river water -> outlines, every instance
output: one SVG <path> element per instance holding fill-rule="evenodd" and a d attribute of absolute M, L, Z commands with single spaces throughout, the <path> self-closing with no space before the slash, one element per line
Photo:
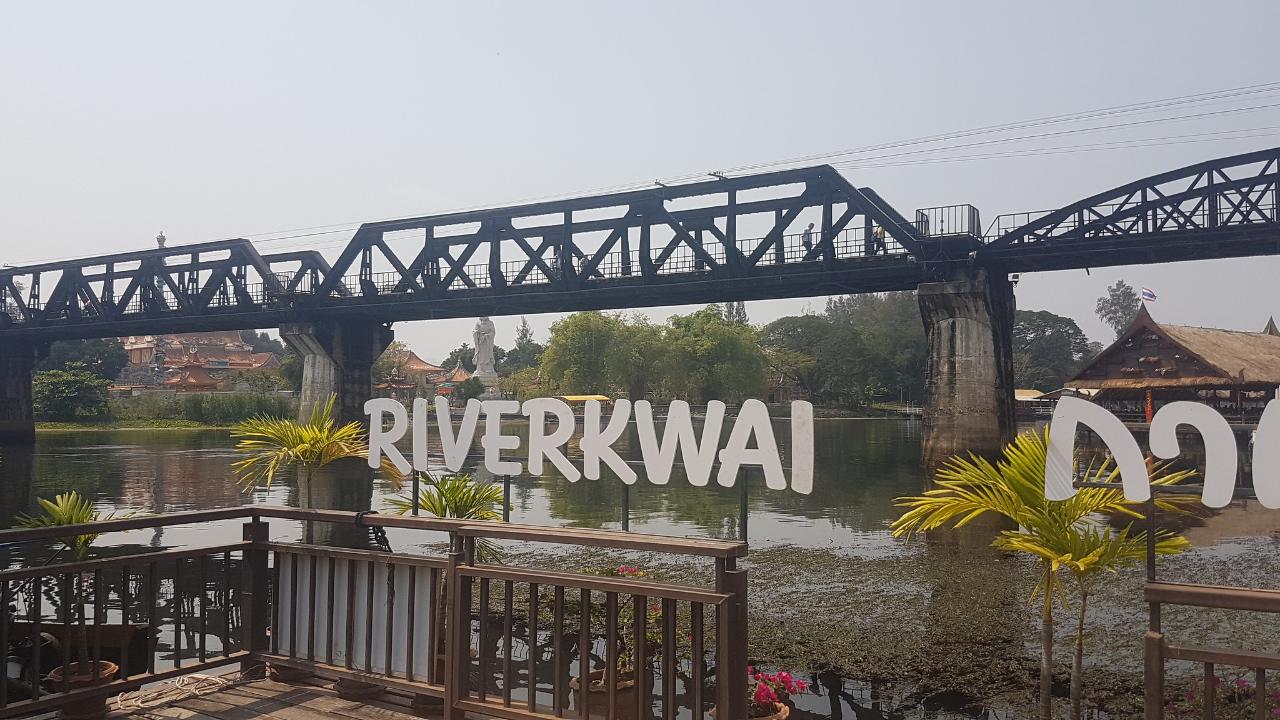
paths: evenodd
<path fill-rule="evenodd" d="M 819 419 L 816 423 L 814 491 L 810 495 L 766 490 L 761 478 L 747 473 L 748 539 L 752 548 L 752 652 L 790 663 L 790 669 L 836 667 L 857 680 L 834 673 L 813 673 L 821 692 L 799 700 L 801 716 L 875 718 L 1018 717 L 1017 704 L 981 694 L 995 676 L 1025 673 L 1034 663 L 1037 641 L 1035 615 L 1026 604 L 1035 573 L 1029 563 L 981 548 L 945 547 L 891 538 L 888 525 L 897 514 L 893 498 L 924 489 L 918 421 L 891 419 Z M 168 512 L 257 503 L 303 506 L 309 502 L 291 475 L 271 487 L 241 493 L 229 464 L 238 457 L 227 431 L 121 430 L 41 433 L 32 455 L 0 449 L 1 511 L 7 527 L 16 513 L 33 510 L 35 499 L 74 489 L 89 496 L 103 512 Z M 678 470 L 667 487 L 639 481 L 626 497 L 617 479 L 571 482 L 554 475 L 511 478 L 511 521 L 531 524 L 620 529 L 627 504 L 631 531 L 671 535 L 737 538 L 742 495 L 739 488 L 691 487 Z M 1161 565 L 1168 577 L 1247 584 L 1271 573 L 1280 514 L 1238 504 L 1188 530 L 1196 550 Z M 1092 667 L 1102 674 L 1141 672 L 1140 645 L 1144 616 L 1139 572 L 1123 572 L 1097 594 L 1090 627 Z M 102 536 L 104 552 L 223 542 L 240 538 L 237 523 L 213 523 Z M 1201 641 L 1252 639 L 1268 647 L 1278 635 L 1265 621 L 1246 626 L 1199 622 L 1186 616 L 1188 631 Z M 400 492 L 379 478 L 372 488 L 309 500 L 314 505 L 387 511 L 386 500 Z M 954 679 L 967 693 L 915 692 L 920 676 L 903 683 L 889 682 L 907 668 L 928 666 L 917 674 Z M 352 538 L 314 537 L 298 524 L 272 520 L 272 536 L 278 539 L 350 542 Z M 393 529 L 390 541 L 397 548 L 423 544 L 421 537 Z M 620 446 L 624 457 L 639 457 L 625 440 Z M 785 455 L 786 428 L 776 428 Z M 1009 686 L 1025 687 L 1029 681 L 1011 677 Z"/>

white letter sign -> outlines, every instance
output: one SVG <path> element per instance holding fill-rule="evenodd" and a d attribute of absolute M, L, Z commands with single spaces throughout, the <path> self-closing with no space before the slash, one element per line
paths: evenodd
<path fill-rule="evenodd" d="M 455 430 L 447 398 L 435 397 L 434 418 L 443 453 L 445 467 L 451 472 L 461 471 L 470 452 L 482 414 L 486 425 L 480 439 L 485 469 L 499 476 L 520 474 L 523 465 L 502 452 L 519 449 L 520 437 L 502 434 L 501 418 L 522 413 L 529 419 L 527 471 L 534 476 L 542 475 L 548 462 L 569 481 L 600 479 L 602 462 L 626 484 L 635 484 L 639 474 L 611 447 L 627 430 L 633 411 L 643 464 L 649 482 L 661 486 L 669 482 L 678 453 L 690 485 L 708 486 L 714 471 L 718 485 L 733 487 L 743 466 L 759 466 L 769 489 L 811 493 L 814 473 L 814 428 L 812 404 L 802 401 L 791 402 L 790 454 L 792 478 L 789 485 L 768 408 L 761 400 L 745 400 L 738 412 L 722 448 L 721 442 L 728 411 L 724 402 L 708 401 L 700 428 L 696 428 L 690 404 L 678 399 L 669 404 L 660 442 L 651 403 L 619 399 L 603 428 L 603 403 L 590 399 L 583 405 L 583 424 L 579 444 L 583 458 L 581 471 L 570 461 L 563 448 L 570 444 L 577 427 L 573 409 L 561 398 L 536 398 L 520 403 L 509 400 L 469 400 Z M 423 399 L 414 400 L 412 416 L 412 466 L 395 445 L 409 428 L 409 413 L 397 399 L 379 398 L 367 401 L 365 411 L 370 415 L 369 466 L 377 469 L 385 456 L 403 472 L 427 470 L 428 403 Z M 392 420 L 388 429 L 383 421 L 388 414 Z M 551 433 L 546 429 L 549 421 L 556 423 Z"/>
<path fill-rule="evenodd" d="M 1151 498 L 1150 479 L 1142 453 L 1134 436 L 1117 417 L 1101 406 L 1078 398 L 1063 397 L 1057 403 L 1050 426 L 1045 475 L 1045 495 L 1048 500 L 1065 500 L 1075 495 L 1075 438 L 1079 424 L 1094 432 L 1115 458 L 1125 499 L 1141 503 Z M 1163 405 L 1153 418 L 1149 430 L 1152 455 L 1167 460 L 1182 454 L 1176 431 L 1181 426 L 1193 427 L 1202 438 L 1205 454 L 1205 469 L 1201 500 L 1208 507 L 1221 508 L 1231 503 L 1236 487 L 1238 449 L 1235 435 L 1227 420 L 1211 406 L 1187 401 L 1175 401 Z M 1256 496 L 1265 508 L 1280 508 L 1280 480 L 1277 476 L 1280 459 L 1280 400 L 1272 399 L 1267 405 L 1259 422 L 1253 442 L 1252 474 Z"/>

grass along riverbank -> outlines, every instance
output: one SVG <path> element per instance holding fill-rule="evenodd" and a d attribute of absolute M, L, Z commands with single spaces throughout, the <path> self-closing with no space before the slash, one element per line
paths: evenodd
<path fill-rule="evenodd" d="M 164 418 L 153 418 L 149 419 L 125 419 L 89 422 L 64 422 L 42 421 L 36 423 L 36 432 L 99 431 L 151 429 L 156 430 L 230 430 L 233 425 L 224 423 L 208 423 L 189 420 Z"/>

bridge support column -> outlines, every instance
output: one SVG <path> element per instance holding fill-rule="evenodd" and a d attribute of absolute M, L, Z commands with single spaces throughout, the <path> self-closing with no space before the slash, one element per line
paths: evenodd
<path fill-rule="evenodd" d="M 359 318 L 320 322 L 294 323 L 281 325 L 281 338 L 303 358 L 303 377 L 298 416 L 300 421 L 309 420 L 314 405 L 324 403 L 330 394 L 336 395 L 334 414 L 335 421 L 341 424 L 356 421 L 368 424 L 362 407 L 371 395 L 371 371 L 373 363 L 392 341 L 394 335 L 390 327 L 374 321 Z"/>
<path fill-rule="evenodd" d="M 32 390 L 32 376 L 36 353 L 34 344 L 19 341 L 0 341 L 0 443 L 15 444 L 33 444 L 35 439 L 35 429 Z"/>
<path fill-rule="evenodd" d="M 924 409 L 923 462 L 930 474 L 950 456 L 970 452 L 993 459 L 1016 434 L 1013 392 L 1012 359 L 1012 335 L 1014 297 L 1011 284 L 1003 274 L 990 274 L 983 268 L 973 268 L 957 274 L 947 281 L 921 284 L 916 291 L 930 347 L 927 398 Z"/>

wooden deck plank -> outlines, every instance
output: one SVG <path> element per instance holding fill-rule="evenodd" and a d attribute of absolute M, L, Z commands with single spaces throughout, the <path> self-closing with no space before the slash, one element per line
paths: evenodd
<path fill-rule="evenodd" d="M 151 718 L 157 720 L 218 720 L 218 716 L 212 716 L 204 714 L 196 710 L 174 706 L 164 706 L 162 707 L 147 708 L 130 712 L 129 715 L 133 717 Z"/>
<path fill-rule="evenodd" d="M 291 689 L 315 689 L 316 693 L 301 705 L 329 713 L 359 720 L 402 720 L 406 717 L 422 717 L 411 713 L 407 697 L 388 694 L 365 702 L 346 700 L 339 697 L 328 681 L 318 676 L 297 684 L 279 683 L 272 680 L 238 686 L 239 691 L 258 694 L 263 697 L 273 697 L 273 693 L 285 692 Z"/>
<path fill-rule="evenodd" d="M 148 718 L 152 720 L 314 720 L 337 717 L 353 720 L 415 720 L 420 717 L 376 701 L 372 704 L 342 699 L 331 688 L 315 684 L 294 685 L 268 680 L 262 680 L 229 687 L 198 697 L 185 698 L 164 706 L 114 713 L 116 717 Z"/>

